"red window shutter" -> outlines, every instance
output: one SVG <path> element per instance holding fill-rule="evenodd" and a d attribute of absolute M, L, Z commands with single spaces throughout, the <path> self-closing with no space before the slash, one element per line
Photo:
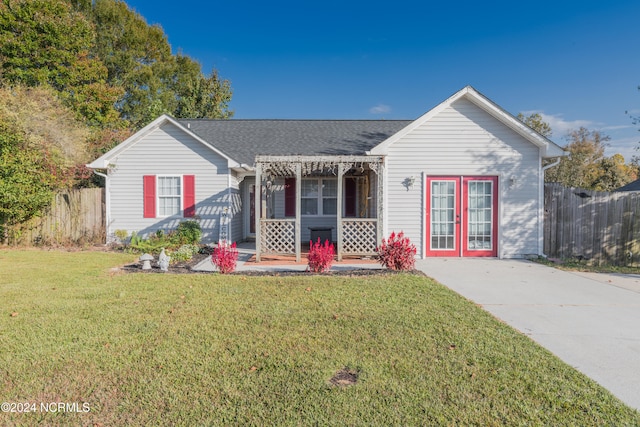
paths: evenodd
<path fill-rule="evenodd" d="M 295 217 L 296 213 L 296 178 L 286 178 L 284 191 L 285 195 L 285 217 Z"/>
<path fill-rule="evenodd" d="M 194 217 L 196 213 L 195 202 L 195 175 L 184 175 L 183 178 L 183 203 L 184 217 Z"/>
<path fill-rule="evenodd" d="M 144 175 L 143 178 L 143 218 L 156 218 L 156 177 L 153 175 Z"/>
<path fill-rule="evenodd" d="M 344 190 L 345 212 L 345 217 L 356 217 L 356 179 L 351 178 L 347 177 L 344 182 Z"/>

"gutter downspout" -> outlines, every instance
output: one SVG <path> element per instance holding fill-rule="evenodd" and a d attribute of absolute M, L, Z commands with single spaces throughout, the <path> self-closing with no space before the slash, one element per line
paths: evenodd
<path fill-rule="evenodd" d="M 108 175 L 101 173 L 94 169 L 93 173 L 104 178 L 105 178 L 105 235 L 106 233 L 105 239 L 105 243 L 109 243 L 111 214 L 110 216 L 110 180 Z"/>
<path fill-rule="evenodd" d="M 558 157 L 554 162 L 548 165 L 541 168 L 540 185 L 541 190 L 540 195 L 540 213 L 542 218 L 544 218 L 543 214 L 544 208 L 544 183 L 545 171 L 549 169 L 558 165 L 563 157 Z M 544 253 L 544 221 L 539 221 L 539 227 L 540 245 L 539 252 L 544 258 L 548 258 L 547 254 Z"/>

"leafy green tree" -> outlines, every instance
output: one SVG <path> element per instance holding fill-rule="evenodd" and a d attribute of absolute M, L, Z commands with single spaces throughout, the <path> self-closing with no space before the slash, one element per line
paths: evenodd
<path fill-rule="evenodd" d="M 94 23 L 98 37 L 92 51 L 96 57 L 101 59 L 108 70 L 108 81 L 123 88 L 124 92 L 118 103 L 118 107 L 123 117 L 131 122 L 138 129 L 163 113 L 168 113 L 177 117 L 212 118 L 227 118 L 233 114 L 227 109 L 231 96 L 230 82 L 221 79 L 215 71 L 208 77 L 203 76 L 200 65 L 188 57 L 181 55 L 172 55 L 170 45 L 161 27 L 157 25 L 148 25 L 142 16 L 129 8 L 125 2 L 116 0 L 95 0 L 90 16 Z"/>
<path fill-rule="evenodd" d="M 40 151 L 29 147 L 25 133 L 16 122 L 0 113 L 0 240 L 6 240 L 11 226 L 24 221 L 38 214 L 49 205 L 52 199 L 53 183 L 55 179 L 48 164 Z"/>
<path fill-rule="evenodd" d="M 603 158 L 599 163 L 599 171 L 592 184 L 593 189 L 597 191 L 612 191 L 623 186 L 637 178 L 637 168 L 630 164 L 626 164 L 624 157 L 620 154 L 614 154 L 613 156 Z"/>
<path fill-rule="evenodd" d="M 526 116 L 522 113 L 517 114 L 517 118 L 528 126 L 535 130 L 542 135 L 548 138 L 552 136 L 552 130 L 549 124 L 544 121 L 542 117 L 539 113 L 534 113 Z"/>
<path fill-rule="evenodd" d="M 546 171 L 545 182 L 558 182 L 567 187 L 575 187 L 599 191 L 611 191 L 633 180 L 637 175 L 637 170 L 633 166 L 625 164 L 624 157 L 619 154 L 609 157 L 604 156 L 605 149 L 610 137 L 596 130 L 591 130 L 581 127 L 580 129 L 572 131 L 567 138 L 569 142 L 565 149 L 569 151 L 570 155 L 562 158 L 559 165 Z"/>
<path fill-rule="evenodd" d="M 91 125 L 111 125 L 118 119 L 118 112 L 113 108 L 122 90 L 111 86 L 107 82 L 107 70 L 101 62 L 89 55 L 95 40 L 95 33 L 92 23 L 81 13 L 75 11 L 67 0 L 0 0 L 0 64 L 2 71 L 1 79 L 5 84 L 14 85 L 19 84 L 33 87 L 41 85 L 51 86 L 59 93 L 61 98 Z"/>
<path fill-rule="evenodd" d="M 90 172 L 83 166 L 85 162 L 100 155 L 132 134 L 133 130 L 144 125 L 162 113 L 170 113 L 177 117 L 199 117 L 224 118 L 232 116 L 228 106 L 231 96 L 230 84 L 214 71 L 210 76 L 204 76 L 198 63 L 183 55 L 173 55 L 162 27 L 148 25 L 143 18 L 119 0 L 0 0 L 0 124 L 16 129 L 21 139 L 10 146 L 5 144 L 2 159 L 7 170 L 34 159 L 36 152 L 40 157 L 40 166 L 52 174 L 45 184 L 51 188 L 89 184 Z M 18 183 L 5 179 L 4 185 L 15 189 Z"/>
<path fill-rule="evenodd" d="M 83 122 L 77 119 L 73 111 L 64 105 L 57 95 L 56 91 L 46 86 L 31 88 L 20 86 L 15 86 L 11 88 L 0 88 L 0 121 L 13 124 L 11 126 L 18 129 L 23 141 L 21 148 L 36 150 L 52 165 L 58 165 L 53 169 L 65 169 L 88 160 L 85 141 L 89 138 L 91 131 Z"/>
<path fill-rule="evenodd" d="M 233 115 L 228 109 L 228 104 L 231 99 L 231 90 L 229 81 L 221 79 L 215 69 L 208 78 L 201 73 L 199 64 L 185 56 L 177 55 L 175 59 L 176 63 L 176 74 L 171 87 L 176 95 L 176 103 L 172 111 L 174 116 L 180 118 L 229 118 Z"/>

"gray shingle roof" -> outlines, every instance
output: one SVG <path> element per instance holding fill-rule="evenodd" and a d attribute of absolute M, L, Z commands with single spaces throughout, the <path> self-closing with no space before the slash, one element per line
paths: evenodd
<path fill-rule="evenodd" d="M 241 163 L 252 165 L 256 155 L 363 155 L 369 150 L 400 130 L 412 122 L 408 120 L 242 120 L 178 119 L 179 122 L 201 138 L 231 158 Z"/>
<path fill-rule="evenodd" d="M 637 180 L 632 182 L 615 190 L 616 191 L 640 191 L 640 179 Z"/>

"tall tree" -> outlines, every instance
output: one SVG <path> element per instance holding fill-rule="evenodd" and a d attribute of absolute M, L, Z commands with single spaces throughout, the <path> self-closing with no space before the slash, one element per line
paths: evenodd
<path fill-rule="evenodd" d="M 13 85 L 17 84 L 29 86 L 48 85 L 57 90 L 63 100 L 91 125 L 111 124 L 117 120 L 118 114 L 114 107 L 121 91 L 107 83 L 107 70 L 101 62 L 89 55 L 95 40 L 94 26 L 81 13 L 74 11 L 69 2 L 65 0 L 1 0 L 0 5 L 0 64 L 2 72 L 1 79 L 5 84 Z"/>
<path fill-rule="evenodd" d="M 11 226 L 28 219 L 40 213 L 51 201 L 52 191 L 55 187 L 55 174 L 50 167 L 47 157 L 30 142 L 26 132 L 15 116 L 9 115 L 7 109 L 0 109 L 0 242 L 7 240 Z"/>
<path fill-rule="evenodd" d="M 599 171 L 592 184 L 593 189 L 597 191 L 611 191 L 621 187 L 637 178 L 637 168 L 631 164 L 626 164 L 624 157 L 620 154 L 614 154 L 613 156 L 603 158 L 599 163 Z"/>
<path fill-rule="evenodd" d="M 5 241 L 8 236 L 10 226 L 26 220 L 40 213 L 51 201 L 53 187 L 51 184 L 52 176 L 39 151 L 23 147 L 24 137 L 16 126 L 0 116 L 0 242 Z"/>
<path fill-rule="evenodd" d="M 33 88 L 28 88 L 21 86 L 15 86 L 11 88 L 0 88 L 0 123 L 5 124 L 5 129 L 15 129 L 17 134 L 21 135 L 19 144 L 11 146 L 14 151 L 6 151 L 6 155 L 17 155 L 19 150 L 27 150 L 39 153 L 42 163 L 51 174 L 49 183 L 52 188 L 71 187 L 74 183 L 74 172 L 77 166 L 85 164 L 89 159 L 86 142 L 91 134 L 91 129 L 83 122 L 78 120 L 73 110 L 64 106 L 54 90 L 45 86 Z"/>
<path fill-rule="evenodd" d="M 161 27 L 157 25 L 148 25 L 142 16 L 129 8 L 125 2 L 117 0 L 96 0 L 93 5 L 91 16 L 99 36 L 93 49 L 95 56 L 101 59 L 108 70 L 108 80 L 124 88 L 124 93 L 118 104 L 123 117 L 129 120 L 137 129 L 164 113 L 168 113 L 178 117 L 188 117 L 227 118 L 233 114 L 227 109 L 231 97 L 231 89 L 228 81 L 220 79 L 215 70 L 210 77 L 203 76 L 200 65 L 188 57 L 181 55 L 172 55 L 170 45 Z"/>
<path fill-rule="evenodd" d="M 231 96 L 230 84 L 214 71 L 210 76 L 204 76 L 198 63 L 183 55 L 173 55 L 163 30 L 158 26 L 150 26 L 121 0 L 0 0 L 0 124 L 4 130 L 18 128 L 17 135 L 25 135 L 22 139 L 3 151 L 3 156 L 16 156 L 2 159 L 9 171 L 9 161 L 24 162 L 37 152 L 54 178 L 46 183 L 54 188 L 72 184 L 73 178 L 88 172 L 80 166 L 89 159 L 98 156 L 162 113 L 170 113 L 177 117 L 205 117 L 226 118 L 231 116 L 228 106 Z M 76 134 L 70 138 L 57 138 L 68 130 L 60 120 L 69 123 L 67 106 L 84 125 L 82 135 Z M 26 158 L 16 151 L 19 146 Z"/>
<path fill-rule="evenodd" d="M 534 113 L 524 117 L 524 113 L 519 113 L 517 116 L 518 119 L 542 135 L 548 138 L 552 136 L 552 131 L 551 127 L 548 123 L 543 120 L 542 116 L 538 113 Z"/>
<path fill-rule="evenodd" d="M 605 157 L 605 149 L 610 137 L 596 130 L 591 130 L 581 127 L 580 129 L 572 131 L 567 138 L 569 142 L 565 149 L 569 151 L 570 155 L 562 158 L 559 165 L 546 171 L 545 182 L 558 182 L 567 187 L 575 187 L 592 190 L 603 191 L 611 191 L 633 180 L 636 175 L 636 169 L 625 164 L 624 157 L 619 154 L 610 157 Z"/>

